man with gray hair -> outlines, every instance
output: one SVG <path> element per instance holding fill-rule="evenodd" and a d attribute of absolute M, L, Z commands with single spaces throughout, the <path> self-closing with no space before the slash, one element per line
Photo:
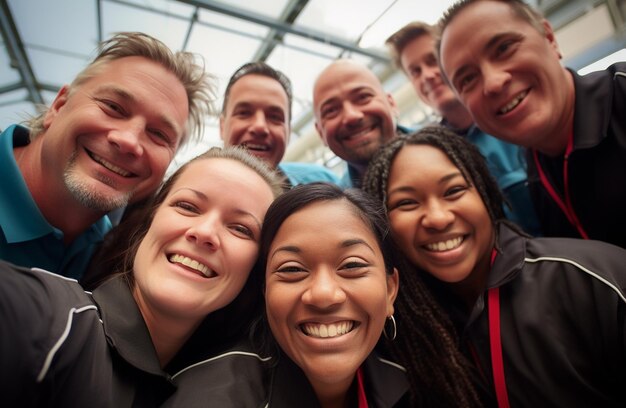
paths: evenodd
<path fill-rule="evenodd" d="M 37 267 L 77 279 L 82 276 L 94 249 L 111 227 L 107 213 L 147 197 L 155 192 L 176 152 L 192 136 L 201 137 L 205 115 L 211 112 L 214 90 L 211 78 L 189 52 L 173 52 L 160 41 L 142 33 L 119 33 L 103 43 L 97 56 L 70 84 L 62 87 L 49 108 L 29 122 L 29 128 L 17 125 L 11 126 L 0 135 L 0 178 L 4 181 L 0 196 L 0 258 L 22 266 Z"/>

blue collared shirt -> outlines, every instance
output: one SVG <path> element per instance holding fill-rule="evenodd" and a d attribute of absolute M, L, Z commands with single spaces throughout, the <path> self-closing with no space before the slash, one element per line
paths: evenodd
<path fill-rule="evenodd" d="M 97 246 L 102 241 L 104 236 L 112 227 L 107 215 L 100 219 L 68 245 L 63 242 L 63 232 L 49 224 L 40 211 L 29 190 L 16 163 L 13 153 L 13 147 L 29 144 L 29 130 L 21 126 L 13 125 L 0 134 L 0 178 L 2 185 L 0 192 L 0 258 L 17 265 L 42 268 L 72 278 L 79 279 L 83 275 L 91 257 Z"/>

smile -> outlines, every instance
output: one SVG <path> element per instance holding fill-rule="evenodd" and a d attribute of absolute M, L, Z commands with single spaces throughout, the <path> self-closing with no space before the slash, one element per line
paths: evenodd
<path fill-rule="evenodd" d="M 206 277 L 209 278 L 217 276 L 215 272 L 205 265 L 197 261 L 185 256 L 177 254 L 173 254 L 175 255 L 170 255 L 168 259 L 171 263 L 175 263 L 183 265 L 189 268 L 199 272 Z"/>
<path fill-rule="evenodd" d="M 344 321 L 336 323 L 328 324 L 305 323 L 300 326 L 301 330 L 308 336 L 318 338 L 332 338 L 340 336 L 348 333 L 352 331 L 354 327 L 355 323 L 354 321 Z"/>
<path fill-rule="evenodd" d="M 103 158 L 87 150 L 88 155 L 95 161 L 112 172 L 121 176 L 127 178 L 133 175 L 133 174 L 109 162 Z"/>
<path fill-rule="evenodd" d="M 498 111 L 498 114 L 505 114 L 509 112 L 519 105 L 519 104 L 528 94 L 528 90 L 524 91 L 519 94 L 503 107 Z"/>
<path fill-rule="evenodd" d="M 434 252 L 439 252 L 448 251 L 457 248 L 461 245 L 464 240 L 464 236 L 459 236 L 459 237 L 451 239 L 444 241 L 436 242 L 424 245 L 427 250 Z"/>
<path fill-rule="evenodd" d="M 353 139 L 357 139 L 367 134 L 378 127 L 377 123 L 372 125 L 353 133 L 345 134 L 342 139 L 345 141 L 348 141 Z"/>
<path fill-rule="evenodd" d="M 243 144 L 242 142 L 242 146 L 249 150 L 256 151 L 268 151 L 270 150 L 269 146 L 261 144 L 257 144 L 244 142 Z"/>

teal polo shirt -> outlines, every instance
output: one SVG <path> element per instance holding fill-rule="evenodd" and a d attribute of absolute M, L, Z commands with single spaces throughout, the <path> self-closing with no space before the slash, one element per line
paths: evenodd
<path fill-rule="evenodd" d="M 78 279 L 82 277 L 92 255 L 104 236 L 112 227 L 108 217 L 104 216 L 78 237 L 69 246 L 63 243 L 63 232 L 49 224 L 40 211 L 30 193 L 14 158 L 13 147 L 29 144 L 29 130 L 19 125 L 13 125 L 0 134 L 0 178 L 2 182 L 0 192 L 0 258 L 14 264 L 29 267 L 38 267 L 65 276 Z"/>

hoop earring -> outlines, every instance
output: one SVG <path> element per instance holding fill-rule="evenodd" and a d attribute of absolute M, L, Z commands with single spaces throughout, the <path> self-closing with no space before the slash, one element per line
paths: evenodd
<path fill-rule="evenodd" d="M 395 339 L 397 335 L 397 328 L 394 316 L 392 315 L 388 317 L 387 318 L 383 329 L 383 333 L 385 337 L 385 338 L 391 341 L 395 340 Z M 392 329 L 392 333 L 390 336 L 387 332 L 387 323 L 391 321 Z"/>

